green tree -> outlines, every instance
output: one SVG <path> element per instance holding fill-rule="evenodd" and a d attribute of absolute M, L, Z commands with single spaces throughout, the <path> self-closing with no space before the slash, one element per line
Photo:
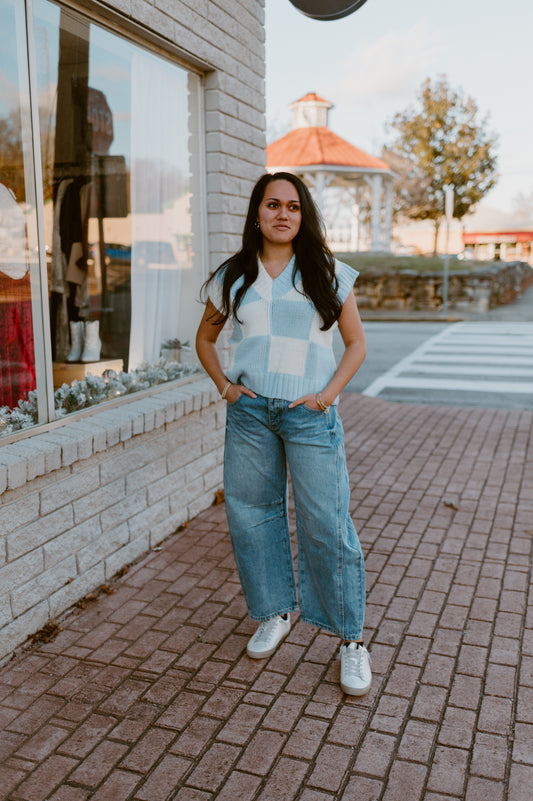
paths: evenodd
<path fill-rule="evenodd" d="M 495 147 L 498 139 L 488 128 L 488 116 L 481 117 L 476 102 L 460 90 L 451 89 L 446 76 L 440 76 L 433 84 L 429 78 L 423 83 L 417 97 L 417 106 L 412 106 L 396 114 L 387 127 L 393 138 L 382 155 L 397 175 L 394 208 L 395 214 L 417 220 L 432 220 L 435 227 L 434 253 L 436 253 L 439 228 L 444 215 L 446 186 L 454 187 L 454 203 L 453 216 L 461 220 L 495 184 L 497 179 Z"/>

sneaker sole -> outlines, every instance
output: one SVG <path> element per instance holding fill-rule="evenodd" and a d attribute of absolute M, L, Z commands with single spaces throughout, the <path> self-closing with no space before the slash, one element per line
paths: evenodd
<path fill-rule="evenodd" d="M 264 659 L 269 657 L 274 654 L 277 649 L 281 643 L 289 633 L 290 629 L 285 633 L 283 634 L 274 647 L 273 647 L 267 651 L 258 652 L 254 652 L 247 649 L 247 654 L 250 658 L 255 659 Z"/>
<path fill-rule="evenodd" d="M 356 688 L 346 685 L 341 681 L 340 684 L 341 688 L 345 694 L 355 696 L 362 696 L 368 693 L 371 687 L 371 682 L 367 687 L 363 688 Z"/>

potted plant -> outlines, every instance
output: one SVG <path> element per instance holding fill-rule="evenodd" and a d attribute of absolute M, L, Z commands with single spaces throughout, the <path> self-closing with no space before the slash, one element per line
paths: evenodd
<path fill-rule="evenodd" d="M 161 357 L 167 362 L 172 361 L 179 363 L 182 361 L 182 350 L 190 350 L 190 346 L 189 341 L 183 343 L 177 338 L 172 338 L 164 341 L 161 346 L 160 353 Z"/>

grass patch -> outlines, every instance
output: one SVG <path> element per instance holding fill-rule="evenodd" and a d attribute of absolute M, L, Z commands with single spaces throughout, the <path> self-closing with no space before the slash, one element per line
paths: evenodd
<path fill-rule="evenodd" d="M 392 254 L 380 254 L 365 252 L 359 253 L 336 253 L 335 256 L 340 260 L 353 267 L 362 273 L 366 272 L 387 273 L 399 273 L 406 272 L 418 274 L 443 272 L 444 266 L 444 258 L 429 256 L 396 256 Z M 466 260 L 459 260 L 455 257 L 449 256 L 449 272 L 457 272 L 468 273 L 493 269 L 498 264 L 503 265 L 503 262 L 497 263 L 484 261 Z"/>

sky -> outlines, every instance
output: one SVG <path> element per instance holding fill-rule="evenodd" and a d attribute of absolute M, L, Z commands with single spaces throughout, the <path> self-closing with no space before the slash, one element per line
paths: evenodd
<path fill-rule="evenodd" d="M 329 117 L 330 128 L 353 144 L 377 156 L 389 137 L 384 126 L 394 114 L 416 104 L 416 96 L 424 79 L 446 75 L 451 86 L 474 98 L 482 116 L 489 115 L 489 129 L 498 135 L 498 182 L 482 203 L 506 213 L 513 211 L 518 194 L 533 195 L 533 102 L 530 88 L 533 80 L 533 3 L 529 0 L 445 0 L 369 0 L 351 15 L 336 21 L 317 21 L 304 16 L 287 0 L 266 0 L 266 101 L 268 141 L 272 141 L 290 130 L 293 117 L 288 105 L 308 92 L 316 92 L 334 104 Z"/>

